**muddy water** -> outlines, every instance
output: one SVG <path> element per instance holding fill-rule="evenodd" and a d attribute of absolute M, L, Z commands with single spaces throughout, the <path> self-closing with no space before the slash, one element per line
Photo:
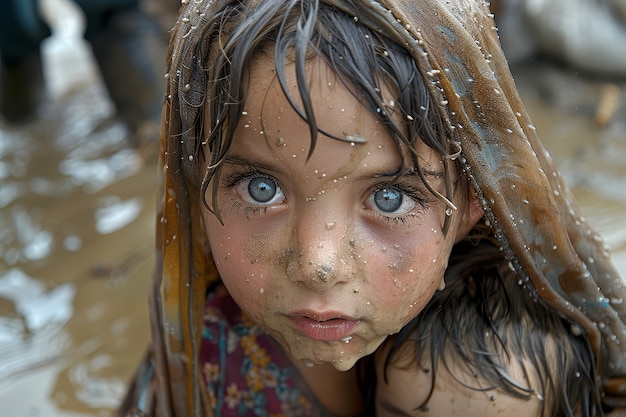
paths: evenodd
<path fill-rule="evenodd" d="M 154 205 L 156 190 L 154 151 L 131 149 L 127 128 L 114 120 L 114 110 L 92 61 L 88 46 L 80 41 L 81 21 L 60 3 L 55 5 L 58 19 L 65 19 L 62 28 L 43 46 L 49 97 L 42 105 L 35 122 L 19 127 L 0 126 L 0 415 L 14 417 L 109 416 L 123 395 L 126 385 L 147 344 L 149 333 L 147 323 L 147 291 L 153 264 Z"/>
<path fill-rule="evenodd" d="M 114 111 L 91 63 L 88 51 L 70 34 L 56 35 L 47 48 L 50 97 L 42 107 L 37 121 L 19 128 L 0 125 L 0 408 L 4 417 L 75 417 L 110 416 L 148 341 L 147 294 L 152 268 L 154 205 L 156 190 L 156 167 L 151 149 L 139 151 L 128 146 L 128 131 L 112 118 Z M 537 128 L 580 202 L 587 218 L 602 233 L 613 250 L 615 263 L 626 277 L 626 127 L 623 120 L 617 120 L 601 131 L 592 123 L 592 113 L 565 105 L 551 106 L 532 88 L 521 88 Z"/>

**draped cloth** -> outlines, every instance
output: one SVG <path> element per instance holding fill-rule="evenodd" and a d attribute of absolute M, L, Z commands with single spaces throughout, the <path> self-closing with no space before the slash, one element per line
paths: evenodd
<path fill-rule="evenodd" d="M 487 3 L 480 0 L 320 0 L 341 10 L 375 31 L 381 30 L 398 44 L 406 48 L 415 60 L 428 88 L 446 119 L 447 130 L 462 149 L 459 161 L 463 175 L 467 177 L 485 212 L 486 220 L 522 283 L 530 288 L 532 294 L 571 321 L 573 330 L 586 333 L 596 360 L 596 375 L 604 390 L 604 403 L 610 406 L 626 406 L 626 291 L 622 279 L 611 263 L 606 246 L 584 219 L 570 192 L 540 141 L 520 98 L 499 43 L 496 28 Z M 163 187 L 157 220 L 157 264 L 150 303 L 153 338 L 147 357 L 138 370 L 120 415 L 143 415 L 170 417 L 212 416 L 198 362 L 204 301 L 208 286 L 219 278 L 209 250 L 201 218 L 200 181 L 196 155 L 202 139 L 196 126 L 206 99 L 206 76 L 220 48 L 210 39 L 223 16 L 217 17 L 229 0 L 183 0 L 179 18 L 173 30 L 168 57 L 167 87 L 161 127 L 161 159 Z M 264 0 L 250 0 L 241 13 L 250 13 Z"/>

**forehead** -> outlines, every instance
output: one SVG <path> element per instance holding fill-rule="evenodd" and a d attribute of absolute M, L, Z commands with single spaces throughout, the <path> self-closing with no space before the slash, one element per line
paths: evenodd
<path fill-rule="evenodd" d="M 263 54 L 254 59 L 250 68 L 250 81 L 243 114 L 235 139 L 234 149 L 239 148 L 237 138 L 263 138 L 266 145 L 275 150 L 289 148 L 292 157 L 307 157 L 310 147 L 310 123 L 301 118 L 305 104 L 311 104 L 314 116 L 314 124 L 319 129 L 318 141 L 333 152 L 345 152 L 347 147 L 353 158 L 357 155 L 383 150 L 398 168 L 404 162 L 407 166 L 411 165 L 408 150 L 399 148 L 394 142 L 388 129 L 379 118 L 374 115 L 372 110 L 365 105 L 363 98 L 349 89 L 333 70 L 323 59 L 317 57 L 308 59 L 306 63 L 306 80 L 296 80 L 295 64 L 289 63 L 284 67 L 285 79 L 285 92 L 279 83 L 273 59 Z M 440 171 L 441 159 L 421 141 L 417 139 L 416 146 L 421 168 Z M 392 93 L 383 90 L 383 97 L 390 105 L 379 111 L 389 111 L 397 124 L 402 127 L 403 119 L 394 113 Z M 310 100 L 302 101 L 299 82 L 305 83 L 310 95 Z M 317 144 L 312 156 L 313 160 L 320 149 Z M 294 105 L 301 115 L 294 111 Z M 261 141 L 254 140 L 255 146 Z M 320 140 L 331 137 L 333 140 Z"/>
<path fill-rule="evenodd" d="M 288 63 L 279 70 L 284 71 L 285 84 L 281 86 L 278 80 L 277 71 L 273 60 L 265 56 L 260 56 L 252 62 L 249 91 L 246 97 L 245 109 L 249 116 L 256 116 L 262 121 L 266 135 L 275 136 L 284 133 L 287 125 L 295 123 L 292 116 L 294 106 L 304 115 L 305 105 L 312 105 L 315 119 L 308 122 L 314 122 L 321 131 L 337 138 L 345 139 L 353 137 L 355 142 L 359 142 L 359 137 L 368 129 L 378 124 L 378 120 L 366 109 L 342 83 L 335 72 L 320 58 L 312 58 L 306 61 L 306 80 L 297 80 L 294 63 Z M 301 91 L 304 85 L 308 91 L 310 98 L 303 101 Z M 301 119 L 301 123 L 310 124 Z"/>

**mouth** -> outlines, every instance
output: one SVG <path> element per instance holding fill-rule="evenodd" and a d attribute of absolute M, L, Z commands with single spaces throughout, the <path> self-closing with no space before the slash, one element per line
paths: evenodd
<path fill-rule="evenodd" d="M 296 312 L 287 316 L 297 330 L 304 335 L 312 339 L 323 341 L 343 341 L 350 340 L 352 334 L 360 323 L 360 320 L 344 316 L 338 313 L 331 313 Z"/>

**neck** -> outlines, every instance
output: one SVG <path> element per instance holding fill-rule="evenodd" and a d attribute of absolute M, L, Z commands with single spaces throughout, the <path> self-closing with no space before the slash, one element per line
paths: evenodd
<path fill-rule="evenodd" d="M 355 417 L 363 414 L 365 409 L 362 395 L 359 388 L 357 370 L 358 364 L 348 371 L 343 372 L 336 370 L 331 364 L 317 365 L 310 367 L 306 366 L 303 362 L 292 359 L 292 362 L 305 380 L 313 393 L 325 409 L 334 415 L 340 417 Z"/>

